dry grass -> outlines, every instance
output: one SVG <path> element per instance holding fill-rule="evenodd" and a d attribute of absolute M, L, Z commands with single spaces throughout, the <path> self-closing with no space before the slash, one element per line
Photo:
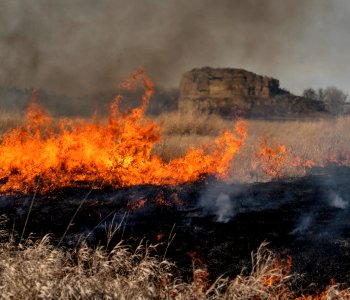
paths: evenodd
<path fill-rule="evenodd" d="M 22 117 L 20 113 L 11 113 L 0 111 L 0 134 L 1 134 L 9 130 L 10 129 L 15 127 L 22 123 Z"/>
<path fill-rule="evenodd" d="M 157 299 L 161 291 L 159 287 L 160 281 L 168 276 L 167 270 L 171 265 L 167 262 L 159 262 L 149 255 L 150 248 L 145 249 L 141 246 L 133 252 L 126 247 L 117 245 L 109 254 L 101 248 L 93 249 L 84 246 L 76 250 L 76 252 L 53 247 L 49 242 L 50 238 L 46 237 L 35 243 L 28 241 L 23 245 L 18 246 L 10 242 L 2 245 L 0 257 L 1 281 L 0 293 L 3 299 Z"/>
<path fill-rule="evenodd" d="M 274 253 L 266 249 L 266 244 L 262 244 L 256 253 L 252 254 L 252 262 L 253 268 L 248 276 L 240 275 L 232 280 L 221 277 L 211 283 L 207 282 L 207 273 L 206 268 L 193 270 L 193 278 L 192 282 L 186 282 L 174 275 L 175 265 L 168 261 L 161 260 L 159 256 L 153 256 L 156 246 L 139 246 L 134 250 L 121 244 L 116 245 L 109 253 L 102 247 L 93 249 L 83 245 L 79 249 L 69 250 L 53 246 L 48 236 L 36 242 L 29 240 L 22 244 L 18 244 L 9 236 L 2 234 L 3 241 L 0 246 L 0 299 L 149 299 L 254 299 L 258 300 L 269 299 L 294 299 L 293 292 L 290 288 L 290 284 L 293 280 L 294 276 L 289 275 L 284 264 L 279 263 Z M 350 290 L 341 290 L 338 285 L 331 285 L 318 300 L 335 299 L 347 299 L 350 295 Z M 305 297 L 300 299 L 315 299 Z"/>
<path fill-rule="evenodd" d="M 202 144 L 210 142 L 213 137 L 217 136 L 225 130 L 233 127 L 231 122 L 223 119 L 215 115 L 196 115 L 190 114 L 182 115 L 178 113 L 168 113 L 160 116 L 155 120 L 161 129 L 162 139 L 156 146 L 154 152 L 165 160 L 168 161 L 173 158 L 179 157 L 184 155 L 189 147 L 195 147 Z"/>
<path fill-rule="evenodd" d="M 226 129 L 232 128 L 232 122 L 224 119 L 217 115 L 199 115 L 193 114 L 167 113 L 159 116 L 156 120 L 160 126 L 162 130 L 163 135 L 167 136 L 170 135 L 176 135 L 180 136 L 182 135 L 193 136 L 197 135 L 202 136 L 216 136 L 222 132 Z"/>
<path fill-rule="evenodd" d="M 248 136 L 247 141 L 233 161 L 230 179 L 247 182 L 268 180 L 272 179 L 259 168 L 256 155 L 259 149 L 261 140 L 265 137 L 269 145 L 273 147 L 280 145 L 285 145 L 287 149 L 287 158 L 280 172 L 287 176 L 296 176 L 305 174 L 306 169 L 294 167 L 293 162 L 298 157 L 304 161 L 311 160 L 317 165 L 321 166 L 330 161 L 337 161 L 344 164 L 350 164 L 350 135 L 348 131 L 350 127 L 350 116 L 341 116 L 343 117 L 315 120 L 281 121 L 255 120 L 249 120 Z M 219 134 L 228 128 L 233 128 L 233 122 L 216 116 L 198 116 L 192 115 L 180 116 L 176 114 L 162 115 L 157 121 L 161 124 L 163 138 L 154 152 L 168 160 L 184 154 L 189 146 L 194 146 L 211 141 L 212 137 Z"/>

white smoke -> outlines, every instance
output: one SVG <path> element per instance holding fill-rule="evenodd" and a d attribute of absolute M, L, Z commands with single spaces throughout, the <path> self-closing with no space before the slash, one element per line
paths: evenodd
<path fill-rule="evenodd" d="M 332 207 L 343 209 L 346 209 L 348 206 L 348 201 L 345 200 L 340 196 L 336 193 L 332 193 L 329 198 L 329 205 Z"/>
<path fill-rule="evenodd" d="M 216 208 L 216 212 L 215 213 L 217 217 L 217 221 L 220 222 L 228 222 L 235 214 L 235 210 L 236 206 L 234 202 L 232 201 L 231 200 L 228 194 L 224 193 L 221 192 L 218 196 L 215 203 Z"/>
<path fill-rule="evenodd" d="M 215 184 L 203 193 L 199 201 L 199 206 L 207 212 L 216 216 L 216 221 L 225 223 L 229 221 L 238 213 L 239 206 L 239 202 L 235 196 L 237 192 L 231 186 L 231 189 L 224 185 L 219 184 Z"/>
<path fill-rule="evenodd" d="M 306 214 L 301 217 L 296 227 L 291 232 L 291 234 L 305 234 L 306 232 L 310 227 L 312 223 L 314 218 L 312 214 Z"/>

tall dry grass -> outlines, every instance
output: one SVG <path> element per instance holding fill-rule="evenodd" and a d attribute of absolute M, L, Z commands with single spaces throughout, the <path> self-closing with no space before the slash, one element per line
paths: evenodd
<path fill-rule="evenodd" d="M 2 134 L 9 130 L 10 129 L 15 127 L 21 124 L 23 118 L 19 112 L 17 113 L 12 113 L 1 111 L 0 112 L 0 134 Z"/>
<path fill-rule="evenodd" d="M 232 180 L 248 182 L 259 180 L 268 180 L 272 177 L 262 172 L 257 163 L 257 155 L 262 139 L 266 139 L 268 145 L 272 147 L 283 145 L 287 148 L 286 159 L 281 171 L 286 176 L 293 176 L 304 175 L 307 169 L 300 167 L 295 167 L 294 159 L 299 158 L 303 161 L 311 160 L 315 165 L 322 166 L 329 162 L 338 162 L 344 164 L 350 164 L 350 116 L 342 116 L 335 118 L 312 120 L 279 121 L 259 120 L 248 120 L 248 137 L 245 144 L 233 160 L 230 176 Z M 223 119 L 217 116 L 206 116 L 170 114 L 160 116 L 157 120 L 161 125 L 163 135 L 163 139 L 157 146 L 154 152 L 168 160 L 184 154 L 189 146 L 196 146 L 203 143 L 210 143 L 212 137 L 220 134 L 226 129 L 233 129 L 233 121 Z"/>
<path fill-rule="evenodd" d="M 192 146 L 195 147 L 204 143 L 208 143 L 214 137 L 220 134 L 226 129 L 232 128 L 232 122 L 229 122 L 215 115 L 202 115 L 171 113 L 167 113 L 161 115 L 155 119 L 156 123 L 160 125 L 162 137 L 161 141 L 156 145 L 154 153 L 158 155 L 167 161 L 185 154 L 187 149 Z"/>
<path fill-rule="evenodd" d="M 93 249 L 83 245 L 76 249 L 66 249 L 52 245 L 48 236 L 36 241 L 28 239 L 23 244 L 17 244 L 11 236 L 2 232 L 2 242 L 0 246 L 0 299 L 158 299 L 254 299 L 259 300 L 276 299 L 295 299 L 295 294 L 291 288 L 295 276 L 288 273 L 284 264 L 280 263 L 275 254 L 267 249 L 266 244 L 262 244 L 256 252 L 252 254 L 252 268 L 249 275 L 240 275 L 233 279 L 221 277 L 212 282 L 207 281 L 207 272 L 205 268 L 193 270 L 193 281 L 187 282 L 176 276 L 176 268 L 174 264 L 158 256 L 154 256 L 156 246 L 144 246 L 140 244 L 135 250 L 120 243 L 108 252 L 101 246 Z M 350 299 L 350 289 L 341 289 L 339 285 L 333 284 L 326 289 L 317 299 L 322 300 L 331 299 Z M 305 295 L 297 299 L 316 299 Z"/>

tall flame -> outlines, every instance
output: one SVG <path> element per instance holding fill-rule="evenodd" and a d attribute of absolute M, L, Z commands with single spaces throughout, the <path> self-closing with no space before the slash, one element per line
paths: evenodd
<path fill-rule="evenodd" d="M 227 131 L 217 138 L 209 145 L 204 145 L 197 149 L 190 148 L 184 157 L 174 159 L 167 163 L 157 156 L 152 154 L 153 147 L 160 139 L 159 127 L 150 120 L 144 116 L 150 98 L 153 93 L 154 84 L 146 75 L 142 69 L 138 69 L 130 78 L 122 84 L 122 88 L 133 89 L 140 81 L 144 89 L 142 104 L 138 107 L 130 110 L 126 113 L 121 111 L 119 107 L 121 96 L 115 97 L 110 106 L 109 120 L 107 124 L 95 120 L 89 121 L 79 121 L 66 120 L 56 121 L 35 103 L 31 104 L 27 112 L 24 125 L 8 132 L 0 139 L 0 185 L 0 192 L 13 192 L 28 193 L 37 190 L 42 193 L 49 192 L 61 187 L 94 186 L 100 187 L 109 186 L 117 188 L 145 184 L 165 184 L 172 185 L 196 181 L 208 173 L 222 179 L 226 178 L 233 157 L 239 150 L 246 138 L 246 124 L 243 120 L 236 123 L 235 132 Z"/>

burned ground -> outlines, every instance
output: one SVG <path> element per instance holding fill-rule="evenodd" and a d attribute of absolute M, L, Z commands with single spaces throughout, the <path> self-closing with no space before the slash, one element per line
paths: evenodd
<path fill-rule="evenodd" d="M 291 255 L 293 263 L 293 271 L 305 275 L 298 279 L 298 286 L 304 288 L 315 282 L 319 286 L 326 286 L 332 277 L 338 282 L 349 284 L 350 252 L 349 190 L 348 179 L 350 175 L 350 168 L 336 166 L 323 169 L 313 169 L 306 177 L 251 184 L 226 184 L 209 179 L 200 182 L 172 187 L 148 185 L 115 190 L 111 189 L 69 189 L 56 191 L 46 195 L 1 195 L 1 210 L 9 219 L 8 226 L 10 230 L 14 229 L 21 235 L 30 210 L 30 213 L 23 237 L 31 233 L 38 237 L 50 232 L 58 243 L 63 236 L 63 246 L 74 247 L 85 241 L 90 245 L 106 244 L 106 227 L 122 223 L 109 246 L 123 239 L 136 246 L 142 238 L 149 243 L 163 243 L 158 249 L 159 256 L 164 255 L 177 263 L 180 273 L 189 279 L 192 274 L 193 256 L 198 264 L 206 265 L 212 278 L 224 273 L 231 277 L 239 274 L 243 266 L 249 265 L 251 251 L 256 250 L 262 241 L 269 241 L 271 246 L 282 258 Z"/>

